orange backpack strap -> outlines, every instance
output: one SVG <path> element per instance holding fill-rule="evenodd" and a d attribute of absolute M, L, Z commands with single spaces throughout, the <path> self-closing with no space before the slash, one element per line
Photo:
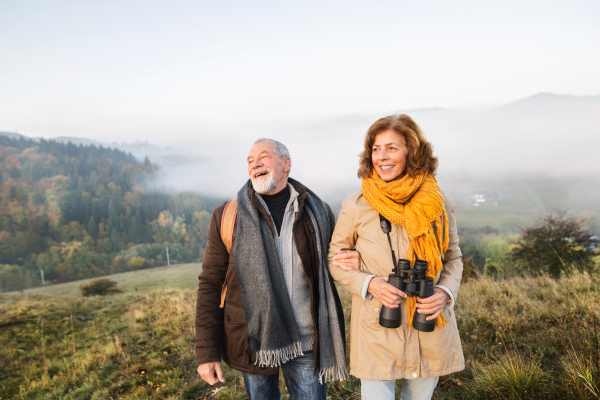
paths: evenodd
<path fill-rule="evenodd" d="M 227 202 L 223 211 L 220 230 L 221 238 L 226 247 L 228 253 L 231 253 L 231 249 L 232 245 L 234 229 L 237 215 L 237 197 Z M 224 307 L 226 292 L 227 294 L 227 277 L 222 288 L 220 308 Z"/>

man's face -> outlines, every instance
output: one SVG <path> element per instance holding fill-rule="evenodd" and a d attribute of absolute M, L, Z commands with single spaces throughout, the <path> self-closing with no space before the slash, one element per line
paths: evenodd
<path fill-rule="evenodd" d="M 251 149 L 247 158 L 249 175 L 251 179 L 254 190 L 260 194 L 273 194 L 282 190 L 286 187 L 288 170 L 290 170 L 290 159 L 281 160 L 275 151 L 275 147 L 273 143 L 267 141 L 263 141 L 255 144 Z"/>

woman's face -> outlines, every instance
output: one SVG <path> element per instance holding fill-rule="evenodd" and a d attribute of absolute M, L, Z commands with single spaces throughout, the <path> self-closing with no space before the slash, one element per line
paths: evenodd
<path fill-rule="evenodd" d="M 387 130 L 376 135 L 372 150 L 372 162 L 376 171 L 381 179 L 387 182 L 403 177 L 406 172 L 408 149 L 406 145 L 404 137 L 391 130 Z"/>

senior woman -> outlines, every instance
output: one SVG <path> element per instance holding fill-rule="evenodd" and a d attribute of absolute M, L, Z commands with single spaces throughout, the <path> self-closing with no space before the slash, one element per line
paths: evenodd
<path fill-rule="evenodd" d="M 430 399 L 440 377 L 464 369 L 464 359 L 453 307 L 459 287 L 463 270 L 452 201 L 441 191 L 435 177 L 438 161 L 433 154 L 433 147 L 425 138 L 417 124 L 407 115 L 394 115 L 377 120 L 368 130 L 360 160 L 358 175 L 362 180 L 362 189 L 344 201 L 333 235 L 329 254 L 331 276 L 352 294 L 352 307 L 350 341 L 350 374 L 361 379 L 362 398 L 366 400 L 386 400 L 395 398 L 395 381 L 402 378 L 402 400 Z M 399 259 L 408 259 L 412 267 L 417 259 L 427 261 L 426 276 L 435 279 L 434 295 L 427 298 L 410 297 L 387 282 L 393 268 L 391 249 Z M 385 328 L 378 323 L 382 304 L 390 309 L 400 307 L 401 325 L 397 328 Z M 362 256 L 360 269 L 353 269 L 340 262 L 342 250 L 355 247 Z M 435 329 L 431 332 L 420 332 L 411 326 L 415 313 L 428 314 L 427 321 L 435 321 Z M 380 215 L 391 222 L 390 243 L 380 224 Z"/>

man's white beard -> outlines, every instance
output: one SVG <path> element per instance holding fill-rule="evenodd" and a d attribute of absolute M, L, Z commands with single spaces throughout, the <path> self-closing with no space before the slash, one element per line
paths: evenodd
<path fill-rule="evenodd" d="M 265 167 L 264 170 L 268 171 L 269 173 L 266 178 L 260 178 L 260 180 L 254 178 L 254 175 L 251 179 L 252 185 L 255 191 L 260 194 L 267 194 L 271 193 L 275 190 L 277 186 L 277 182 L 275 181 L 271 170 Z M 253 175 L 263 171 L 263 169 L 255 172 Z"/>

